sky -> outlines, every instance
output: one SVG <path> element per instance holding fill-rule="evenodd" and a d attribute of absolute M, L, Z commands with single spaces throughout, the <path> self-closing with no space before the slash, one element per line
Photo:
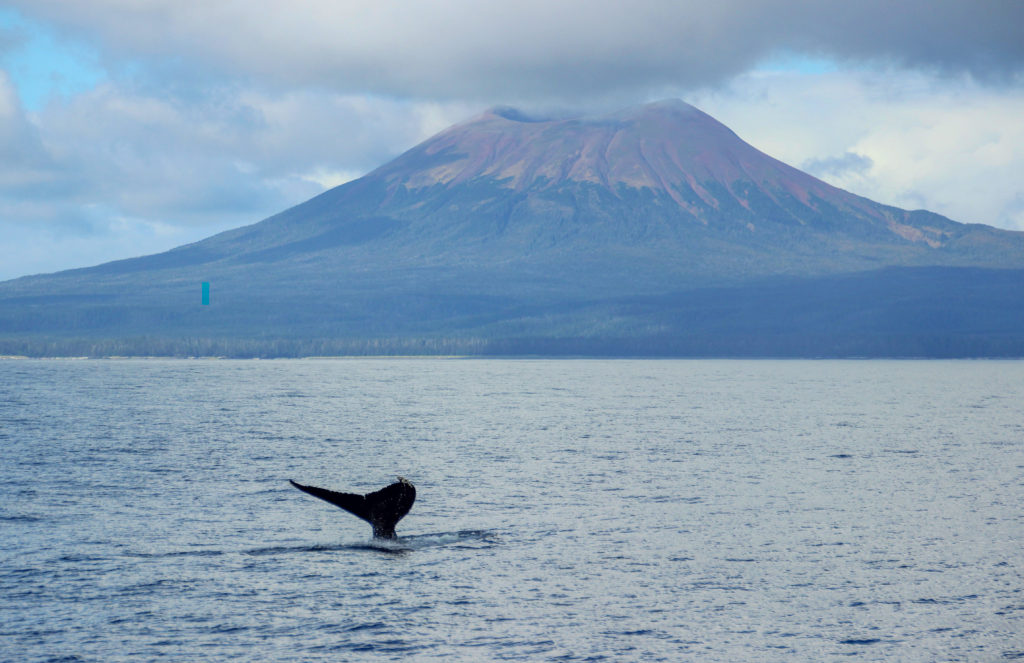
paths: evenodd
<path fill-rule="evenodd" d="M 520 0 L 502 3 L 476 0 L 0 0 L 0 280 L 158 252 L 262 219 L 371 170 L 442 129 L 498 104 L 534 111 L 604 112 L 665 98 L 681 98 L 717 118 L 758 149 L 843 188 L 887 204 L 941 213 L 958 221 L 1024 231 L 1024 2 L 1017 0 L 648 0 Z"/>

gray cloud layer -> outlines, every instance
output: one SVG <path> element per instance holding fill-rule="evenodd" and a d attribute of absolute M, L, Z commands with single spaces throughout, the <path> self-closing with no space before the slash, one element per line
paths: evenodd
<path fill-rule="evenodd" d="M 1014 0 L 721 0 L 711 3 L 704 0 L 524 0 L 496 3 L 473 0 L 381 0 L 374 2 L 252 0 L 244 3 L 168 0 L 132 3 L 115 0 L 16 0 L 22 11 L 104 45 L 108 56 L 159 61 L 167 76 L 183 64 L 193 77 L 198 70 L 234 77 L 252 77 L 286 87 L 309 86 L 347 92 L 449 99 L 490 99 L 497 95 L 522 100 L 600 98 L 616 93 L 631 94 L 665 85 L 692 87 L 717 83 L 749 68 L 757 60 L 784 51 L 973 74 L 994 81 L 1016 79 L 1024 66 L 1024 3 Z"/>
<path fill-rule="evenodd" d="M 801 164 L 802 169 L 819 177 L 833 176 L 833 177 L 851 174 L 859 174 L 867 172 L 875 164 L 871 158 L 854 152 L 846 152 L 841 155 L 828 157 L 811 159 Z"/>

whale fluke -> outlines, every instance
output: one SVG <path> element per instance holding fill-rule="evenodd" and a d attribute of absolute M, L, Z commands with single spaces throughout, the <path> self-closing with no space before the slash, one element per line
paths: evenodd
<path fill-rule="evenodd" d="M 303 485 L 290 479 L 290 483 L 296 488 L 339 507 L 372 524 L 374 538 L 396 539 L 395 528 L 396 523 L 409 512 L 415 500 L 416 491 L 414 486 L 403 477 L 398 477 L 398 481 L 382 489 L 365 495 L 337 492 L 322 488 Z"/>

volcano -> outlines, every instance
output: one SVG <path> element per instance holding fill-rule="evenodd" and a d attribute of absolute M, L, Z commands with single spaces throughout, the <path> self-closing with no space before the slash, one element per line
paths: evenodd
<path fill-rule="evenodd" d="M 901 210 L 838 189 L 756 150 L 706 113 L 674 99 L 595 117 L 545 118 L 497 107 L 442 132 L 362 177 L 265 220 L 163 253 L 0 284 L 0 334 L 7 352 L 93 354 L 224 354 L 241 356 L 395 352 L 844 356 L 853 354 L 946 356 L 1023 354 L 1024 234 L 957 222 L 931 212 Z M 212 302 L 202 306 L 198 293 L 202 282 L 210 283 Z"/>

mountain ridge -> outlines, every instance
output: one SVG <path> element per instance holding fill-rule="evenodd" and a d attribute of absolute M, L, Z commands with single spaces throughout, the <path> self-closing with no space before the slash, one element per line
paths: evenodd
<path fill-rule="evenodd" d="M 441 132 L 363 176 L 262 221 L 159 254 L 0 283 L 0 338 L 44 334 L 211 336 L 305 338 L 482 338 L 537 339 L 686 335 L 689 323 L 648 305 L 623 308 L 623 301 L 704 302 L 679 294 L 723 287 L 738 302 L 748 301 L 743 293 L 779 279 L 798 279 L 771 292 L 808 293 L 808 283 L 860 283 L 854 275 L 883 269 L 924 270 L 898 273 L 932 307 L 942 307 L 953 273 L 1000 288 L 999 306 L 1013 305 L 1012 281 L 991 270 L 1024 270 L 1024 234 L 955 221 L 931 212 L 901 210 L 839 189 L 762 153 L 709 115 L 677 99 L 591 117 L 532 117 L 510 108 L 493 108 Z M 200 281 L 212 282 L 215 306 L 197 309 L 194 291 Z M 725 317 L 756 328 L 740 304 Z M 1007 323 L 993 312 L 999 330 Z M 931 282 L 913 274 L 933 274 Z"/>

